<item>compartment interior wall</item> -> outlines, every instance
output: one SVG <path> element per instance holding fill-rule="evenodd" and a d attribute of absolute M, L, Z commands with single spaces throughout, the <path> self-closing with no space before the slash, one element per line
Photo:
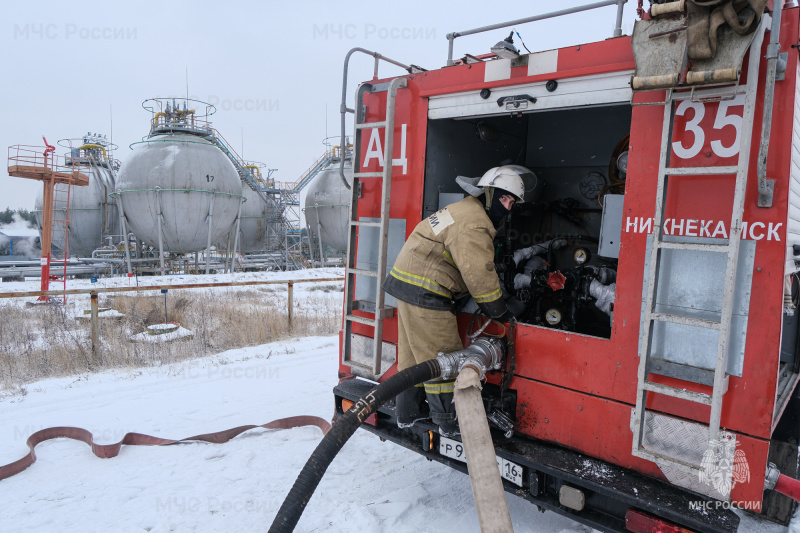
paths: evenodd
<path fill-rule="evenodd" d="M 595 239 L 599 238 L 602 209 L 597 196 L 609 182 L 609 164 L 615 146 L 630 130 L 631 106 L 625 105 L 577 109 L 569 109 L 529 115 L 525 165 L 536 173 L 541 189 L 538 205 L 528 206 L 522 213 L 533 211 L 532 221 L 521 230 L 531 235 L 531 243 L 520 243 L 521 247 L 541 240 L 562 236 L 588 235 Z M 569 208 L 581 219 L 582 224 L 575 224 L 559 212 Z M 567 206 L 554 203 L 567 200 Z"/>
<path fill-rule="evenodd" d="M 428 124 L 423 218 L 439 210 L 441 194 L 465 194 L 455 181 L 456 176 L 479 177 L 490 168 L 504 164 L 522 164 L 533 170 L 539 179 L 537 202 L 518 210 L 520 220 L 513 226 L 521 231 L 519 247 L 528 246 L 551 235 L 588 235 L 597 240 L 600 230 L 601 208 L 596 196 L 609 182 L 608 171 L 610 159 L 616 145 L 630 130 L 631 106 L 625 105 L 569 109 L 535 113 L 520 116 L 478 117 L 460 120 L 451 119 L 431 120 Z M 563 215 L 564 208 L 574 209 L 582 224 L 576 224 Z M 479 126 L 495 133 L 496 141 L 484 140 L 479 133 Z M 551 205 L 567 199 L 567 205 Z"/>
<path fill-rule="evenodd" d="M 609 184 L 609 165 L 617 145 L 630 130 L 631 105 L 575 108 L 517 115 L 430 120 L 428 124 L 423 217 L 427 217 L 444 205 L 466 195 L 455 181 L 456 176 L 479 177 L 490 168 L 505 164 L 522 164 L 537 173 L 539 183 L 532 200 L 514 210 L 509 227 L 498 232 L 498 271 L 508 293 L 515 294 L 514 277 L 522 271 L 510 258 L 513 251 L 555 238 L 567 239 L 568 245 L 549 254 L 550 271 L 573 272 L 574 286 L 583 288 L 572 290 L 569 286 L 557 300 L 544 292 L 529 291 L 527 322 L 547 326 L 547 311 L 557 308 L 572 319 L 571 325 L 550 325 L 605 337 L 610 336 L 610 318 L 592 306 L 584 304 L 576 311 L 572 302 L 585 291 L 590 280 L 586 270 L 580 270 L 574 257 L 578 249 L 587 251 L 591 259 L 585 264 L 615 269 L 616 262 L 597 257 L 598 241 L 602 219 L 602 209 L 597 197 Z"/>

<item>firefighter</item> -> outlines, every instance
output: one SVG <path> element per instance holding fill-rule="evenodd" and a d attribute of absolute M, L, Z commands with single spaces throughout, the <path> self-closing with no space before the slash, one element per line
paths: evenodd
<path fill-rule="evenodd" d="M 471 195 L 435 213 L 418 224 L 405 243 L 383 285 L 384 290 L 398 299 L 398 372 L 435 357 L 440 352 L 447 353 L 463 349 L 457 326 L 454 305 L 455 300 L 469 293 L 486 316 L 506 322 L 524 310 L 524 305 L 513 299 L 505 302 L 494 264 L 494 236 L 514 205 L 524 202 L 525 180 L 535 183 L 536 177 L 529 169 L 516 165 L 506 165 L 490 169 L 477 181 L 477 187 L 459 182 Z M 410 389 L 397 396 L 396 405 L 398 426 L 402 428 L 429 417 L 438 425 L 442 436 L 453 436 L 459 434 L 453 402 L 454 380 L 434 380 Z"/>

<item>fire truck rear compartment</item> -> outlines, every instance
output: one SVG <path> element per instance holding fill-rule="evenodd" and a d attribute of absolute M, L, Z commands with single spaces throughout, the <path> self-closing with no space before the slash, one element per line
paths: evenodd
<path fill-rule="evenodd" d="M 539 181 L 534 191 L 526 192 L 526 203 L 515 208 L 507 227 L 499 231 L 496 241 L 496 266 L 505 289 L 526 304 L 526 311 L 520 318 L 521 322 L 606 338 L 610 337 L 613 306 L 606 312 L 599 310 L 589 292 L 589 286 L 602 267 L 604 285 L 612 284 L 616 269 L 616 253 L 605 248 L 606 257 L 600 256 L 599 243 L 604 216 L 602 204 L 606 193 L 624 194 L 624 172 L 617 169 L 617 159 L 627 148 L 624 138 L 629 133 L 632 107 L 628 104 L 582 107 L 500 116 L 428 120 L 423 218 L 463 197 L 465 193 L 455 181 L 456 176 L 479 177 L 490 168 L 505 164 L 520 164 L 532 169 Z M 549 246 L 539 255 L 550 265 L 533 273 L 529 287 L 515 287 L 515 277 L 524 271 L 525 263 L 515 264 L 513 252 L 553 239 L 566 240 L 566 246 Z M 565 276 L 563 289 L 553 289 L 548 283 L 555 273 Z M 622 196 L 615 196 L 614 209 L 621 212 Z"/>
<path fill-rule="evenodd" d="M 554 444 L 518 437 L 507 439 L 493 429 L 493 438 L 498 455 L 523 467 L 522 488 L 504 480 L 505 490 L 538 506 L 542 512 L 549 510 L 564 515 L 600 531 L 626 532 L 625 517 L 629 510 L 636 510 L 659 517 L 694 531 L 719 533 L 736 531 L 740 520 L 734 512 L 717 507 L 712 502 L 707 506 L 698 506 L 705 498 L 690 493 L 668 484 Z M 467 474 L 466 464 L 439 453 L 437 427 L 429 423 L 421 422 L 408 429 L 397 429 L 394 406 L 391 402 L 378 409 L 375 424 L 365 424 L 361 427 L 375 434 L 383 440 L 387 440 Z M 342 400 L 356 401 L 370 390 L 374 385 L 366 380 L 348 379 L 334 388 L 336 417 L 343 415 Z M 571 509 L 561 503 L 559 497 L 562 487 L 576 489 L 584 495 L 585 503 L 582 510 Z"/>

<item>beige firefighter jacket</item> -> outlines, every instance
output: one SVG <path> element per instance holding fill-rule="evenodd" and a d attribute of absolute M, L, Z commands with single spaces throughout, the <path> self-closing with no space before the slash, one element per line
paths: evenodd
<path fill-rule="evenodd" d="M 489 316 L 498 317 L 505 313 L 506 308 L 494 263 L 494 247 L 493 242 L 496 232 L 480 201 L 470 196 L 435 213 L 419 223 L 406 241 L 384 283 L 386 292 L 407 303 L 429 309 L 452 309 L 452 301 L 469 293 Z"/>

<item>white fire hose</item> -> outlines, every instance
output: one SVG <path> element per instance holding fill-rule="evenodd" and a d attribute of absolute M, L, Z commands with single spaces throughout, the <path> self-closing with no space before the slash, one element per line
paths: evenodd
<path fill-rule="evenodd" d="M 468 348 L 447 354 L 439 353 L 437 359 L 439 363 L 442 377 L 457 377 L 454 392 L 454 399 L 478 517 L 482 533 L 502 533 L 513 532 L 502 480 L 497 465 L 495 451 L 481 394 L 481 379 L 485 371 L 501 369 L 505 353 L 505 344 L 498 339 L 483 337 L 474 341 Z"/>
<path fill-rule="evenodd" d="M 502 481 L 498 468 L 488 422 L 481 395 L 481 373 L 475 366 L 465 365 L 459 374 L 455 383 L 454 398 L 475 504 L 482 533 L 505 533 L 513 530 Z"/>

